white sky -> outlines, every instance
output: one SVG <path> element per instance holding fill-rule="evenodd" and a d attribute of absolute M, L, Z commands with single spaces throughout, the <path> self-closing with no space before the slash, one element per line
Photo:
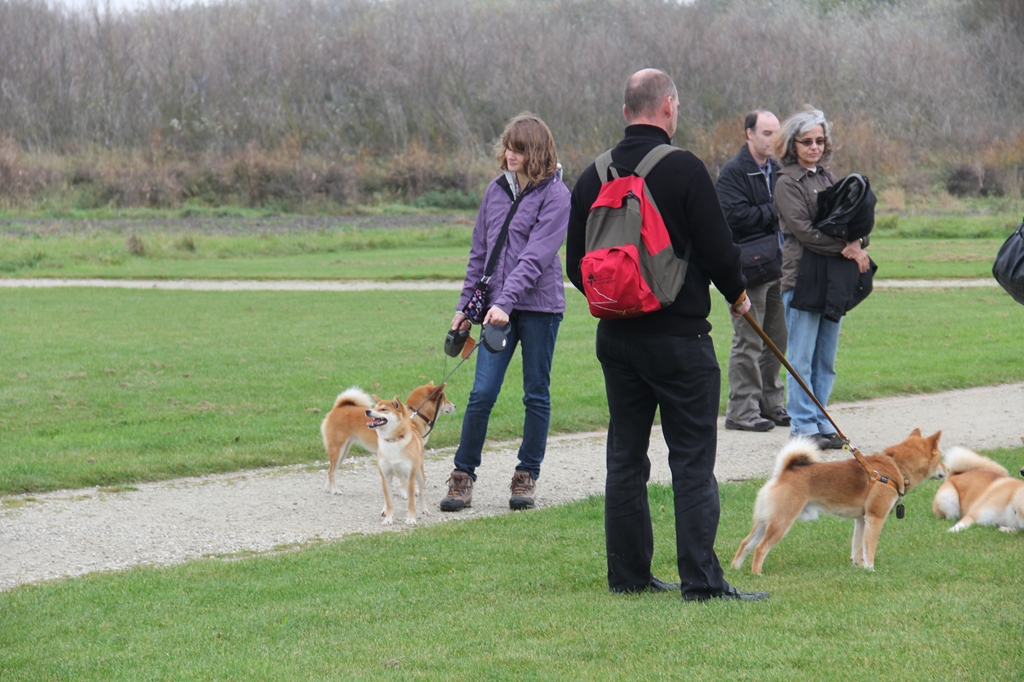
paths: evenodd
<path fill-rule="evenodd" d="M 109 6 L 111 11 L 116 12 L 141 8 L 152 4 L 158 7 L 169 6 L 188 6 L 204 0 L 47 0 L 53 6 L 62 6 L 72 9 L 86 9 L 97 5 L 101 10 Z"/>

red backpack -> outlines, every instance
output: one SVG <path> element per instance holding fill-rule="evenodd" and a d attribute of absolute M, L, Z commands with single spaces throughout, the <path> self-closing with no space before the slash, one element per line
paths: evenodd
<path fill-rule="evenodd" d="M 599 318 L 636 317 L 671 305 L 683 284 L 690 254 L 689 244 L 683 258 L 676 257 L 668 231 L 646 184 L 645 177 L 664 157 L 679 149 L 663 143 L 651 150 L 630 175 L 621 176 L 612 164 L 610 150 L 598 157 L 594 164 L 602 184 L 600 192 L 589 212 L 586 227 L 585 254 L 580 263 L 584 290 L 592 315 Z"/>

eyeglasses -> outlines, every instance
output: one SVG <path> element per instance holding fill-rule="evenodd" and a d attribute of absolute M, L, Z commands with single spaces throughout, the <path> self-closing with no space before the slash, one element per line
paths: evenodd
<path fill-rule="evenodd" d="M 811 147 L 809 146 L 815 145 L 819 147 L 824 147 L 826 140 L 824 137 L 814 138 L 815 139 L 807 138 L 794 140 L 798 143 L 806 147 Z"/>

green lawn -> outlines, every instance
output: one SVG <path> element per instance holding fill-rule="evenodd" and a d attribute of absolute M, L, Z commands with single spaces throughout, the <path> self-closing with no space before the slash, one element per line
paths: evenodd
<path fill-rule="evenodd" d="M 64 289 L 0 289 L 0 495 L 93 485 L 113 485 L 253 467 L 314 462 L 325 459 L 318 426 L 338 393 L 352 385 L 387 396 L 405 396 L 418 384 L 441 380 L 456 364 L 440 351 L 456 296 L 455 292 L 204 292 L 72 288 Z M 878 290 L 845 318 L 833 402 L 912 393 L 921 393 L 1024 380 L 1019 350 L 1024 331 L 1024 311 L 999 289 Z M 605 429 L 607 416 L 603 379 L 593 350 L 595 323 L 578 292 L 568 291 L 569 308 L 559 334 L 552 376 L 552 433 Z M 491 440 L 511 440 L 522 433 L 521 362 L 516 357 L 490 423 Z M 733 330 L 722 300 L 715 295 L 712 318 L 717 356 L 725 368 Z M 473 359 L 450 378 L 449 399 L 464 407 L 473 378 Z M 440 419 L 430 446 L 454 446 L 460 434 L 461 413 Z M 721 407 L 727 399 L 726 373 L 723 369 Z"/>
<path fill-rule="evenodd" d="M 204 560 L 163 569 L 145 568 L 18 588 L 0 595 L 0 680 L 39 680 L 623 680 L 1017 680 L 1024 679 L 1022 537 L 979 527 L 954 535 L 929 510 L 937 482 L 927 482 L 907 496 L 907 518 L 887 520 L 873 573 L 849 564 L 852 523 L 831 517 L 796 525 L 768 557 L 763 578 L 726 568 L 726 579 L 742 588 L 771 591 L 768 602 L 685 604 L 671 594 L 611 595 L 606 588 L 601 497 L 531 512 L 355 538 L 285 554 L 232 561 Z M 726 563 L 747 531 L 758 482 L 723 484 L 717 552 Z M 650 488 L 656 545 L 653 570 L 665 580 L 675 577 L 671 492 L 664 486 Z M 1008 466 L 1019 467 L 1024 449 L 993 453 Z"/>
<path fill-rule="evenodd" d="M 1024 680 L 1021 537 L 982 527 L 951 535 L 929 510 L 937 483 L 928 481 L 907 497 L 907 519 L 886 522 L 873 573 L 848 565 L 851 523 L 830 517 L 794 527 L 768 557 L 763 578 L 725 568 L 727 579 L 744 589 L 769 590 L 767 603 L 682 604 L 670 595 L 613 596 L 606 591 L 601 498 L 592 498 L 561 507 L 345 540 L 282 554 L 236 560 L 202 560 L 168 568 L 141 568 L 17 588 L 0 594 L 0 680 L 476 680 L 908 680 Z M 89 485 L 113 485 L 274 464 L 315 462 L 324 459 L 318 426 L 337 393 L 353 383 L 383 395 L 404 394 L 417 383 L 440 378 L 455 365 L 439 351 L 455 300 L 455 292 L 204 292 L 84 289 L 0 289 L 0 494 Z M 163 233 L 151 238 L 142 257 L 127 254 L 123 236 L 105 244 L 0 236 L 0 276 L 347 278 L 462 277 L 466 235 L 451 227 L 387 245 L 381 235 L 325 233 L 305 240 L 247 236 L 218 246 Z M 833 402 L 1023 380 L 1024 311 L 999 289 L 877 290 L 845 319 Z M 602 378 L 593 352 L 594 324 L 578 294 L 570 289 L 553 368 L 553 433 L 604 428 L 607 419 Z M 879 236 L 871 247 L 882 277 L 986 277 L 1000 237 L 959 241 Z M 722 516 L 716 549 L 726 563 L 747 531 L 758 481 L 721 484 Z M 671 497 L 667 488 L 652 486 L 656 575 L 675 578 Z M 491 421 L 491 439 L 513 439 L 521 429 L 520 365 L 514 362 Z M 715 294 L 712 315 L 716 353 L 724 366 L 732 329 L 723 301 Z M 472 362 L 452 376 L 449 396 L 462 408 L 472 381 Z M 458 437 L 461 414 L 440 420 L 430 445 L 452 445 Z M 1024 461 L 1024 448 L 988 453 L 1015 472 Z"/>
<path fill-rule="evenodd" d="M 110 230 L 97 229 L 55 234 L 38 227 L 7 226 L 0 228 L 0 277 L 119 278 L 302 279 L 463 279 L 472 225 L 449 225 L 430 228 L 358 229 L 339 223 L 337 227 L 312 231 L 250 232 L 211 234 L 158 231 L 125 234 Z M 878 231 L 873 237 L 869 252 L 879 265 L 878 278 L 991 278 L 991 264 L 1005 236 L 986 221 L 987 229 L 973 228 L 968 220 L 960 226 L 965 233 L 974 229 L 984 236 L 935 238 L 916 218 L 912 227 Z M 947 219 L 937 219 L 938 230 Z M 1017 223 L 1005 229 L 1008 234 Z"/>

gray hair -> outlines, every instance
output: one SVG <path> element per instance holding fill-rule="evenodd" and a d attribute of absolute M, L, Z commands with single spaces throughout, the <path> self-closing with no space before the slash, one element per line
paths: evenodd
<path fill-rule="evenodd" d="M 817 126 L 821 126 L 826 140 L 820 161 L 825 162 L 831 157 L 833 149 L 831 133 L 831 125 L 826 119 L 822 111 L 809 106 L 790 116 L 781 124 L 780 129 L 773 146 L 775 158 L 783 165 L 797 163 L 796 144 L 795 140 Z"/>
<path fill-rule="evenodd" d="M 631 122 L 638 117 L 654 115 L 665 97 L 677 97 L 677 90 L 675 84 L 665 72 L 655 69 L 649 69 L 633 74 L 627 81 L 624 93 L 624 113 L 627 120 Z"/>

